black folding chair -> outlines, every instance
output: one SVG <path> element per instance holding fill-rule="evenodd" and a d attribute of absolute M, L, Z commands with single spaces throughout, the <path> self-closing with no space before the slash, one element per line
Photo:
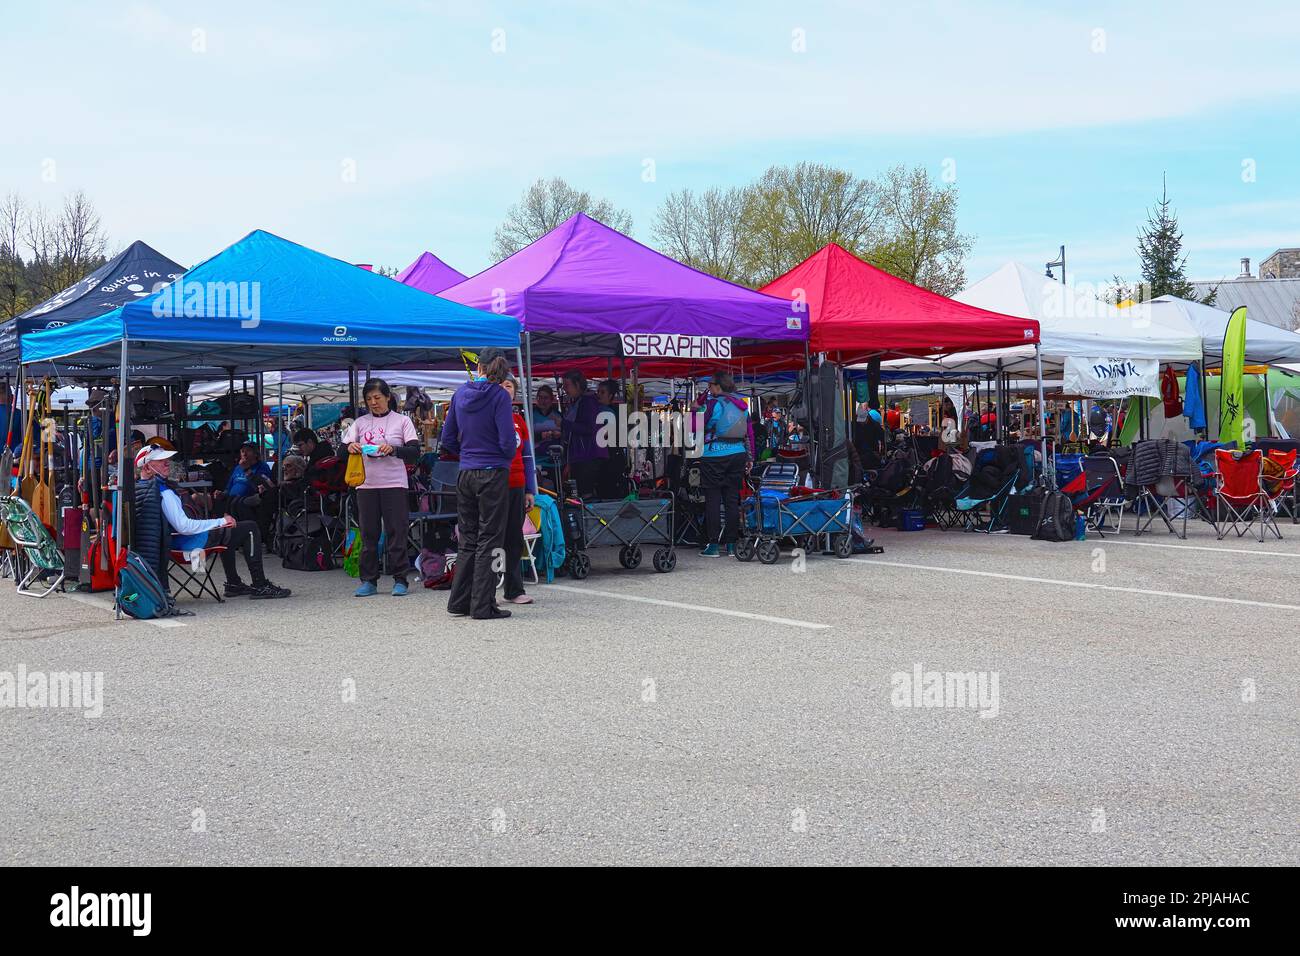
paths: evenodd
<path fill-rule="evenodd" d="M 200 572 L 196 572 L 185 552 L 177 549 L 169 551 L 168 578 L 180 591 L 200 600 L 205 593 L 221 604 L 225 601 L 212 579 L 212 572 L 218 559 L 226 550 L 225 546 L 218 546 L 203 548 L 203 559 Z"/>
<path fill-rule="evenodd" d="M 1088 529 L 1103 537 L 1107 531 L 1119 532 L 1122 528 L 1124 510 L 1127 504 L 1122 475 L 1114 458 L 1104 455 L 1089 455 L 1084 458 L 1083 469 L 1085 480 L 1085 498 L 1076 504 L 1076 509 L 1083 512 Z M 1108 526 L 1107 521 L 1110 516 L 1114 516 L 1114 527 Z"/>

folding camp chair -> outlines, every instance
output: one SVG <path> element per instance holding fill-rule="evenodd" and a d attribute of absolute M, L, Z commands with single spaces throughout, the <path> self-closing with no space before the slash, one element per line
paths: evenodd
<path fill-rule="evenodd" d="M 190 560 L 184 551 L 176 549 L 169 550 L 168 578 L 180 591 L 199 599 L 205 594 L 209 594 L 219 603 L 225 602 L 223 596 L 217 589 L 211 577 L 217 560 L 226 550 L 225 546 L 220 545 L 202 549 L 203 555 L 201 571 L 195 572 Z"/>
<path fill-rule="evenodd" d="M 1134 445 L 1125 485 L 1132 489 L 1135 534 L 1140 535 L 1148 531 L 1158 517 L 1169 532 L 1183 539 L 1187 536 L 1188 517 L 1198 512 L 1201 501 L 1199 488 L 1204 485 L 1203 477 L 1188 446 L 1170 439 L 1151 439 Z M 1181 521 L 1181 527 L 1174 526 Z"/>
<path fill-rule="evenodd" d="M 1215 495 L 1221 517 L 1218 539 L 1224 538 L 1230 527 L 1237 532 L 1239 538 L 1244 536 L 1254 524 L 1259 523 L 1259 541 L 1263 543 L 1266 524 L 1280 539 L 1280 536 L 1264 484 L 1262 471 L 1263 457 L 1259 450 L 1240 454 L 1220 449 L 1215 451 L 1216 469 Z"/>
<path fill-rule="evenodd" d="M 957 476 L 953 470 L 950 456 L 945 455 L 933 459 L 934 464 L 918 472 L 917 485 L 922 509 L 927 520 L 932 521 L 939 530 L 949 530 L 961 523 L 962 516 L 957 507 L 957 499 L 967 494 L 967 484 Z"/>
<path fill-rule="evenodd" d="M 1276 524 L 1276 518 L 1281 512 L 1285 503 L 1290 502 L 1292 506 L 1291 514 L 1295 524 L 1294 511 L 1297 472 L 1296 465 L 1297 453 L 1296 449 L 1286 450 L 1271 449 L 1266 452 L 1262 465 L 1262 486 L 1267 500 L 1269 511 L 1269 522 L 1271 529 L 1281 537 Z"/>
<path fill-rule="evenodd" d="M 895 453 L 870 479 L 863 493 L 866 506 L 875 517 L 877 524 L 883 527 L 893 522 L 902 510 L 915 507 L 919 494 L 916 482 L 917 468 L 915 460 L 904 454 Z"/>
<path fill-rule="evenodd" d="M 0 520 L 3 520 L 15 548 L 15 578 L 20 576 L 16 591 L 23 596 L 44 597 L 61 587 L 65 578 L 65 559 L 62 551 L 26 501 L 18 497 L 0 495 Z M 39 579 L 45 588 L 39 592 L 31 586 Z"/>
<path fill-rule="evenodd" d="M 1127 501 L 1124 491 L 1123 480 L 1117 463 L 1114 458 L 1104 455 L 1089 455 L 1084 457 L 1082 464 L 1082 475 L 1085 485 L 1083 498 L 1075 503 L 1075 507 L 1084 513 L 1087 530 L 1096 532 L 1102 537 L 1109 530 L 1118 533 L 1122 528 L 1123 516 Z M 1114 527 L 1107 526 L 1108 515 L 1114 517 Z"/>
<path fill-rule="evenodd" d="M 955 507 L 963 522 L 965 531 L 971 532 L 993 533 L 1006 529 L 1002 519 L 1008 498 L 1015 490 L 1016 476 L 1012 476 L 993 494 L 985 498 L 970 497 L 970 486 L 966 490 L 966 495 L 955 499 Z"/>
<path fill-rule="evenodd" d="M 459 463 L 455 461 L 434 461 L 426 478 L 420 478 L 415 494 L 416 506 L 410 513 L 408 528 L 408 544 L 417 554 L 425 547 L 429 547 L 429 526 L 433 525 L 435 533 L 440 525 L 445 530 L 444 539 L 441 543 L 445 546 L 450 544 L 452 530 L 458 518 L 457 487 L 459 472 Z"/>

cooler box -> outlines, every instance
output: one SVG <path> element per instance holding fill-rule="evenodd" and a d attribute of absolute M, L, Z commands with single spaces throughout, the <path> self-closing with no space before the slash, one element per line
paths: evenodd
<path fill-rule="evenodd" d="M 915 509 L 902 509 L 899 514 L 899 531 L 920 531 L 924 530 L 925 524 L 924 514 L 921 510 Z"/>

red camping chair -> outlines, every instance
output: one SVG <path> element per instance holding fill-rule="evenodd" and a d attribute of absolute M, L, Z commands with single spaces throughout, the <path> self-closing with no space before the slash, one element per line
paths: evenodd
<path fill-rule="evenodd" d="M 1230 526 L 1237 531 L 1238 537 L 1243 537 L 1255 523 L 1259 523 L 1259 540 L 1263 542 L 1265 524 L 1270 524 L 1273 531 L 1280 537 L 1276 524 L 1272 519 L 1272 507 L 1264 487 L 1262 471 L 1263 457 L 1261 452 L 1237 453 L 1223 449 L 1215 449 L 1216 473 L 1216 498 L 1221 517 L 1218 534 L 1220 540 L 1225 537 Z"/>
<path fill-rule="evenodd" d="M 1295 507 L 1297 470 L 1296 465 L 1297 449 L 1286 450 L 1272 449 L 1267 451 L 1262 467 L 1262 486 L 1269 503 L 1271 526 L 1277 532 L 1276 520 L 1283 504 L 1289 504 L 1292 517 L 1295 524 Z"/>
<path fill-rule="evenodd" d="M 171 582 L 177 586 L 180 591 L 199 599 L 205 594 L 211 595 L 217 602 L 222 603 L 224 599 L 210 578 L 216 562 L 227 549 L 224 545 L 202 548 L 202 561 L 201 570 L 197 573 L 193 570 L 189 559 L 184 551 L 177 549 L 172 549 L 169 554 L 168 576 Z"/>

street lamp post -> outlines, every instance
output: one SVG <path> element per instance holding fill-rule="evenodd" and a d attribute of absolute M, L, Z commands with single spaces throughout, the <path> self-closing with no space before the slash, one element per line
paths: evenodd
<path fill-rule="evenodd" d="M 1066 280 L 1065 273 L 1065 264 L 1066 260 L 1065 251 L 1065 246 L 1061 245 L 1058 259 L 1046 263 L 1046 276 L 1050 279 L 1056 278 L 1052 271 L 1054 267 L 1059 267 L 1061 271 L 1060 276 L 1060 280 L 1064 285 Z"/>

